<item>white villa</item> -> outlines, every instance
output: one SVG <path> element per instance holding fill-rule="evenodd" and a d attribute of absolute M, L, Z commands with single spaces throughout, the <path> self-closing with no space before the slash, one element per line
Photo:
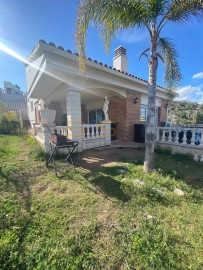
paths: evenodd
<path fill-rule="evenodd" d="M 143 127 L 146 119 L 148 95 L 148 83 L 144 80 L 128 73 L 128 59 L 126 55 L 126 49 L 120 46 L 116 49 L 112 67 L 88 58 L 86 60 L 86 74 L 81 73 L 78 63 L 78 54 L 70 51 L 65 51 L 63 47 L 56 47 L 54 43 L 47 43 L 41 40 L 28 57 L 26 67 L 27 91 L 28 112 L 31 124 L 35 137 L 45 148 L 48 147 L 51 134 L 56 130 L 70 139 L 79 141 L 80 150 L 102 146 L 109 145 L 114 138 L 118 142 L 131 142 L 136 141 L 137 134 L 139 138 L 140 127 Z M 157 125 L 159 126 L 161 122 L 165 122 L 167 117 L 167 106 L 169 97 L 165 88 L 157 86 L 157 95 L 156 99 L 157 113 Z M 108 102 L 108 109 L 107 107 L 108 118 L 105 119 L 105 115 L 103 111 L 105 97 Z M 157 140 L 162 142 L 166 142 L 164 135 L 160 136 L 159 127 L 158 131 Z M 167 143 L 173 143 L 172 136 L 167 138 Z M 44 118 L 44 114 L 48 115 L 49 117 Z"/>

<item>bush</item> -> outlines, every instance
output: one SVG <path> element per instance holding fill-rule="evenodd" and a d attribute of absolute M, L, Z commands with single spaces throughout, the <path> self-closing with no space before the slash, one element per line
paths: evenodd
<path fill-rule="evenodd" d="M 0 118 L 0 133 L 2 134 L 17 135 L 19 129 L 20 123 L 20 121 L 16 118 L 15 117 L 11 119 L 6 115 L 1 115 Z"/>

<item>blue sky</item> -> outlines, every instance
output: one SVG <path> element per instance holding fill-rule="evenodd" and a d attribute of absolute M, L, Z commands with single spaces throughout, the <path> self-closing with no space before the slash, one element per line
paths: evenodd
<path fill-rule="evenodd" d="M 40 39 L 44 39 L 47 42 L 53 42 L 58 46 L 63 46 L 65 50 L 69 49 L 76 53 L 76 48 L 74 39 L 75 25 L 77 10 L 77 5 L 79 1 L 74 0 L 0 0 L 0 43 L 15 51 L 23 57 L 27 57 L 32 50 L 37 44 Z M 183 77 L 179 88 L 180 100 L 196 101 L 203 104 L 203 21 L 201 24 L 193 20 L 186 24 L 180 24 L 176 25 L 172 24 L 167 26 L 161 36 L 163 36 L 171 38 L 175 44 L 180 57 L 179 61 Z M 139 62 L 139 55 L 145 48 L 149 47 L 148 42 L 148 34 L 143 30 L 131 29 L 120 33 L 112 43 L 110 54 L 106 55 L 103 43 L 96 29 L 90 27 L 88 33 L 86 54 L 87 56 L 112 66 L 112 60 L 114 53 L 114 49 L 120 45 L 126 48 L 129 61 L 129 73 L 133 74 L 144 79 L 148 80 L 148 74 L 147 59 L 143 57 Z M 3 87 L 3 81 L 10 81 L 19 85 L 22 90 L 26 91 L 26 81 L 24 64 L 15 58 L 0 50 L 0 87 Z M 158 84 L 164 86 L 162 63 L 159 63 L 158 78 Z"/>

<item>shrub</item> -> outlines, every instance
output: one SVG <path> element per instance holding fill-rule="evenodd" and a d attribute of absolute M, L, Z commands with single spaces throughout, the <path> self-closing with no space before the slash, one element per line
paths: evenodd
<path fill-rule="evenodd" d="M 11 118 L 6 115 L 1 115 L 0 118 L 0 132 L 1 134 L 5 134 L 16 135 L 19 129 L 20 124 L 19 120 L 15 117 Z"/>

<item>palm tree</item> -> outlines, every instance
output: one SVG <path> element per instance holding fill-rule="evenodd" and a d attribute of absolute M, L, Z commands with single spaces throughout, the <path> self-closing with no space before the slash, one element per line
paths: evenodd
<path fill-rule="evenodd" d="M 81 69 L 85 70 L 85 42 L 87 30 L 90 23 L 94 23 L 96 27 L 100 30 L 104 39 L 106 50 L 108 52 L 110 47 L 111 41 L 117 35 L 120 30 L 126 29 L 134 27 L 147 29 L 149 34 L 150 44 L 149 48 L 145 49 L 141 55 L 148 56 L 148 68 L 149 72 L 148 85 L 148 109 L 146 133 L 146 141 L 144 171 L 151 171 L 154 167 L 154 146 L 156 133 L 155 114 L 156 107 L 155 105 L 157 78 L 157 74 L 158 60 L 161 59 L 165 66 L 164 78 L 167 85 L 168 89 L 173 89 L 181 79 L 181 74 L 178 63 L 178 55 L 172 42 L 167 38 L 161 37 L 161 33 L 164 27 L 169 23 L 176 23 L 188 21 L 193 16 L 197 18 L 201 18 L 203 14 L 203 0 L 82 0 L 78 10 L 77 22 L 76 39 L 79 55 Z"/>

